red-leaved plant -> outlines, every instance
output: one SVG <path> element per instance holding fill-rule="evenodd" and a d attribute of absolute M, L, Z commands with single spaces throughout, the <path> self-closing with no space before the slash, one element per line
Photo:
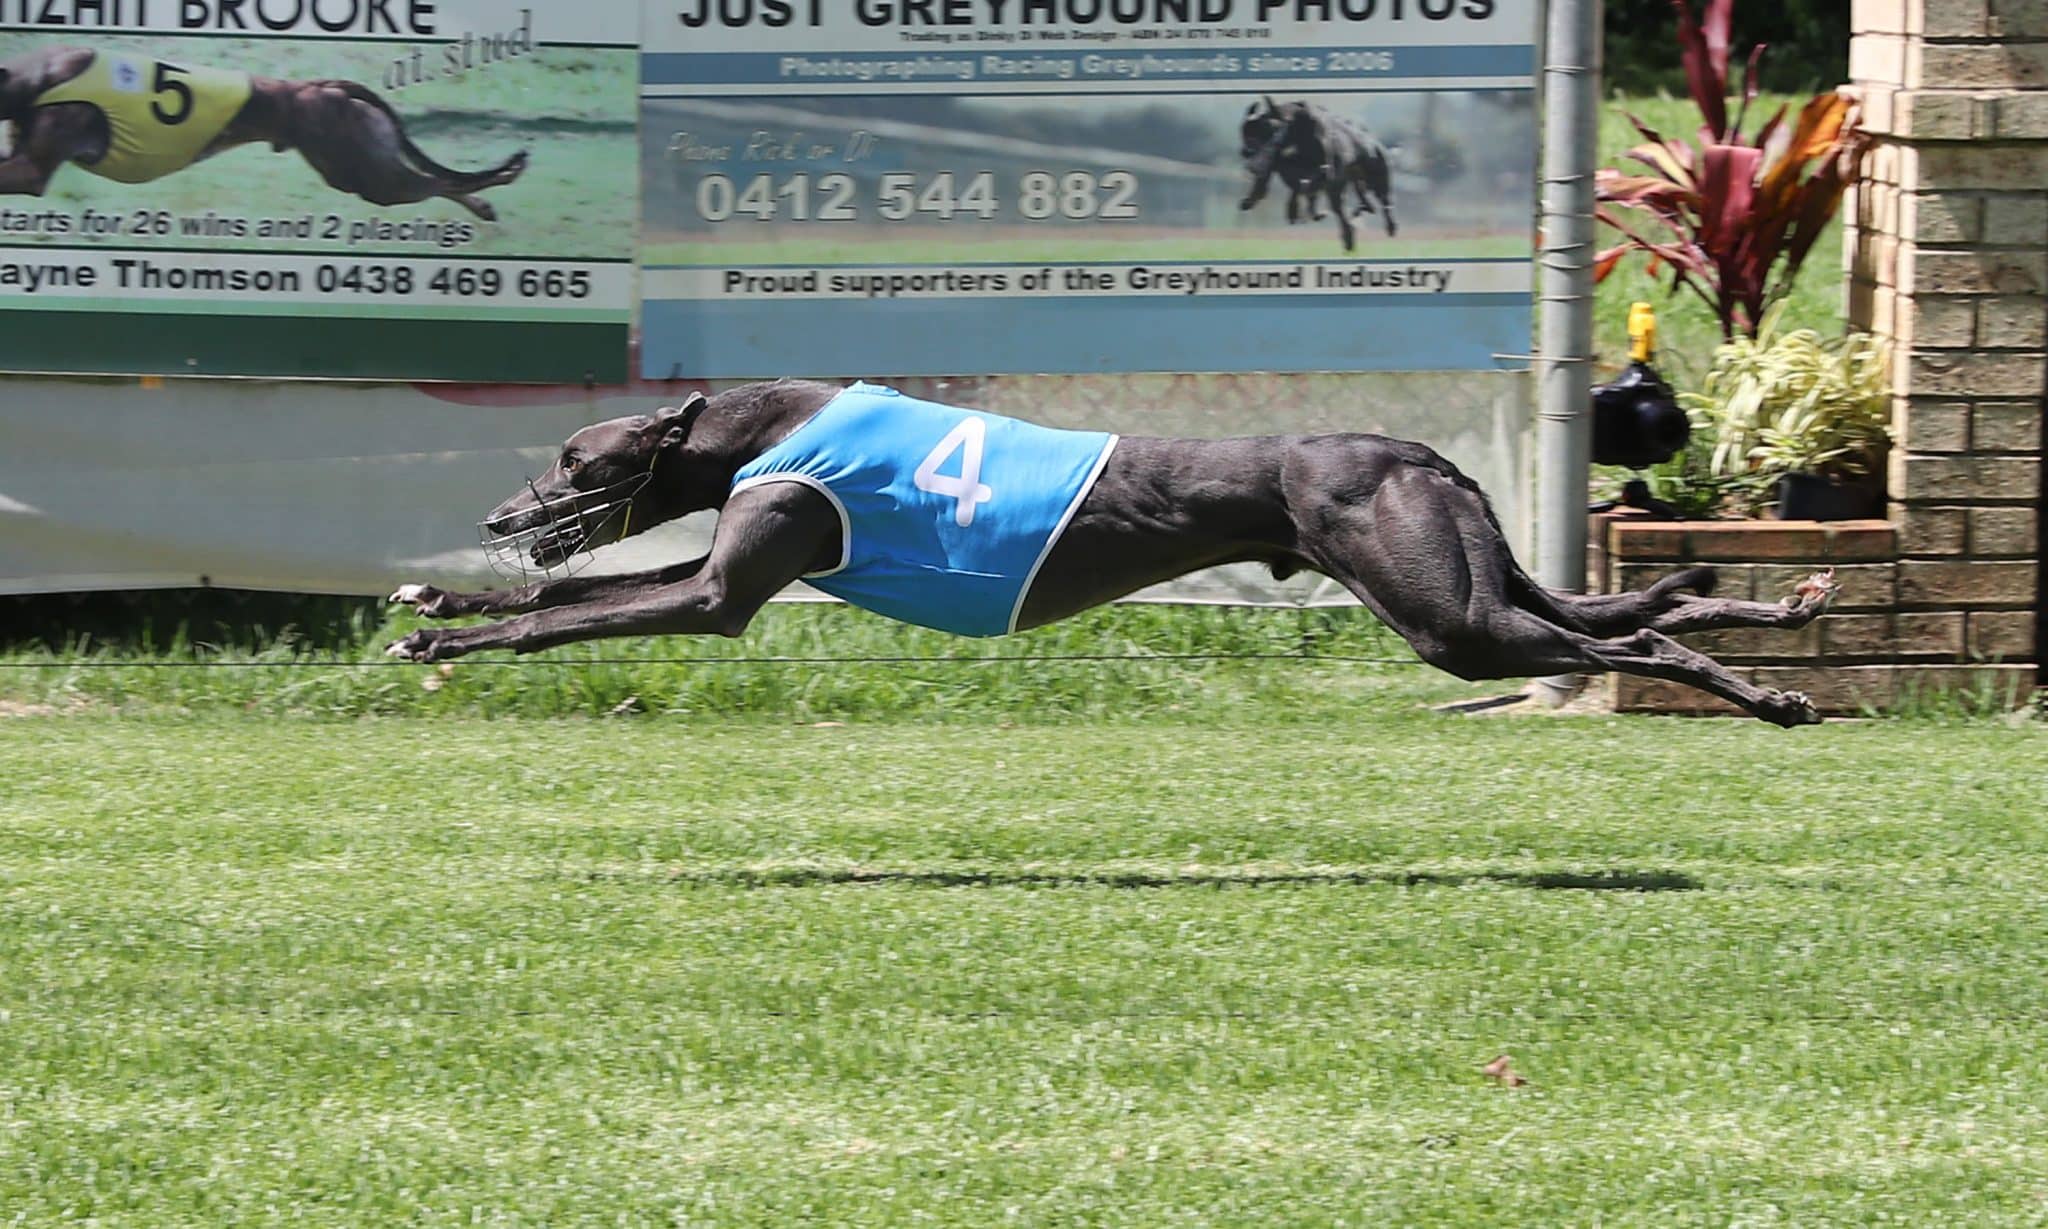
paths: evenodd
<path fill-rule="evenodd" d="M 1629 251 L 1646 252 L 1651 274 L 1668 267 L 1674 294 L 1681 285 L 1699 294 L 1716 312 L 1725 338 L 1757 331 L 1768 303 L 1784 294 L 1816 239 L 1836 214 L 1845 190 L 1854 182 L 1863 147 L 1853 101 L 1835 91 L 1814 96 L 1789 126 L 1784 105 L 1750 137 L 1741 128 L 1758 91 L 1757 68 L 1765 46 L 1754 46 L 1744 68 L 1740 103 L 1731 122 L 1728 112 L 1729 34 L 1734 0 L 1707 0 L 1703 21 L 1695 19 L 1687 0 L 1673 0 L 1688 90 L 1702 118 L 1698 146 L 1663 136 L 1633 115 L 1626 116 L 1647 141 L 1627 154 L 1654 172 L 1646 176 L 1602 168 L 1597 174 L 1598 217 L 1621 233 L 1624 241 L 1596 256 L 1596 279 L 1605 279 Z M 1646 217 L 1671 233 L 1658 239 L 1638 223 Z"/>

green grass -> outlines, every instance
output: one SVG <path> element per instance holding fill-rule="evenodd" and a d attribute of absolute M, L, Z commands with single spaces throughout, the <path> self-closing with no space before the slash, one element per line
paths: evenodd
<path fill-rule="evenodd" d="M 2048 1011 L 2039 884 L 2048 866 L 2048 729 L 1965 722 L 1850 722 L 1789 733 L 1742 721 L 1435 717 L 1417 710 L 1437 684 L 1409 672 L 1353 675 L 1342 690 L 1190 720 L 1155 703 L 1141 722 L 1014 721 L 972 704 L 949 723 L 736 721 L 299 720 L 93 716 L 0 720 L 0 1197 L 7 1223 L 133 1225 L 1330 1225 L 2039 1224 L 2048 1208 L 2048 1085 L 2037 1044 Z M 1503 1051 L 1533 1083 L 1509 1091 L 1477 1071 Z"/>
<path fill-rule="evenodd" d="M 1659 369 L 1680 389 L 1695 385 L 1708 368 L 1722 336 L 1712 310 L 1689 290 L 1671 294 L 1668 273 L 1655 281 L 1643 273 L 1643 257 L 1631 256 L 1599 288 L 1596 300 L 1596 346 L 1605 363 L 1616 369 L 1627 360 L 1627 312 L 1634 301 L 1649 301 L 1659 310 Z M 1786 327 L 1812 327 L 1828 333 L 1841 328 L 1844 306 L 1841 222 L 1839 217 L 1814 245 L 1787 296 Z M 1696 141 L 1697 111 L 1688 98 L 1639 96 L 1602 103 L 1598 166 L 1641 170 L 1623 155 L 1642 140 L 1623 115 L 1625 109 L 1668 137 Z M 1744 126 L 1750 132 L 1781 103 L 1791 103 L 1795 114 L 1804 97 L 1766 95 L 1758 97 Z M 1616 233 L 1603 225 L 1599 240 L 1603 247 L 1613 243 Z"/>
<path fill-rule="evenodd" d="M 226 645 L 190 644 L 175 628 L 106 645 L 78 641 L 59 651 L 23 647 L 0 653 L 0 700 L 23 706 L 146 714 L 257 713 L 274 716 L 603 716 L 627 701 L 644 711 L 696 717 L 776 717 L 794 720 L 1054 715 L 1141 719 L 1158 712 L 1224 716 L 1254 703 L 1278 710 L 1392 671 L 1417 672 L 1412 652 L 1361 608 L 1260 611 L 1115 605 L 1040 630 L 992 640 L 972 640 L 900 624 L 834 604 L 777 604 L 762 612 L 744 638 L 612 639 L 521 659 L 499 653 L 455 663 L 447 675 L 383 658 L 382 647 L 421 623 L 407 614 L 330 630 L 322 648 L 307 648 L 293 630 Z M 1305 655 L 1373 660 L 1304 665 L 1262 658 Z M 1436 685 L 1445 696 L 1471 691 L 1445 678 Z M 1180 662 L 1187 655 L 1252 658 Z M 876 666 L 859 659 L 926 659 Z"/>

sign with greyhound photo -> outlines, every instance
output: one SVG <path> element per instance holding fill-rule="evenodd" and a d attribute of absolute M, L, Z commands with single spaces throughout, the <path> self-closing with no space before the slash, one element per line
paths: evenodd
<path fill-rule="evenodd" d="M 649 378 L 844 374 L 1488 370 L 1528 347 L 1536 152 L 1533 0 L 648 0 L 642 73 L 642 373 Z"/>
<path fill-rule="evenodd" d="M 575 6 L 499 0 L 40 0 L 0 4 L 0 369 L 53 372 L 170 373 L 519 381 L 615 380 L 624 376 L 633 304 L 639 3 L 634 0 L 585 0 Z"/>

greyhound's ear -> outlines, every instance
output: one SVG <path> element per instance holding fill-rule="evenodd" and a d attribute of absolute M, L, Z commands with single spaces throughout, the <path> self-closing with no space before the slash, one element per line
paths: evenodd
<path fill-rule="evenodd" d="M 656 414 L 656 425 L 661 431 L 658 447 L 663 450 L 679 447 L 686 439 L 691 426 L 698 414 L 707 403 L 707 399 L 702 392 L 692 392 L 685 399 L 682 405 L 674 407 L 664 407 Z"/>
<path fill-rule="evenodd" d="M 1270 94 L 1264 94 L 1262 97 L 1269 112 L 1277 114 L 1281 111 L 1279 104 L 1274 100 Z"/>

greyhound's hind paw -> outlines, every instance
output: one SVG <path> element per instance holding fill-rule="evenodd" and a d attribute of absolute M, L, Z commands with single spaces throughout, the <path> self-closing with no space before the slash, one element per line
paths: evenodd
<path fill-rule="evenodd" d="M 1816 614 L 1824 612 L 1839 593 L 1841 586 L 1833 566 L 1813 574 L 1796 586 L 1793 593 L 1782 599 L 1782 604 L 1793 609 L 1813 607 Z"/>
<path fill-rule="evenodd" d="M 396 659 L 425 664 L 433 662 L 445 654 L 439 652 L 445 633 L 420 629 L 386 646 L 385 654 Z"/>
<path fill-rule="evenodd" d="M 1768 711 L 1761 715 L 1767 720 L 1786 728 L 1809 724 L 1819 724 L 1823 719 L 1817 707 L 1806 693 L 1798 691 L 1783 691 L 1775 695 Z"/>

